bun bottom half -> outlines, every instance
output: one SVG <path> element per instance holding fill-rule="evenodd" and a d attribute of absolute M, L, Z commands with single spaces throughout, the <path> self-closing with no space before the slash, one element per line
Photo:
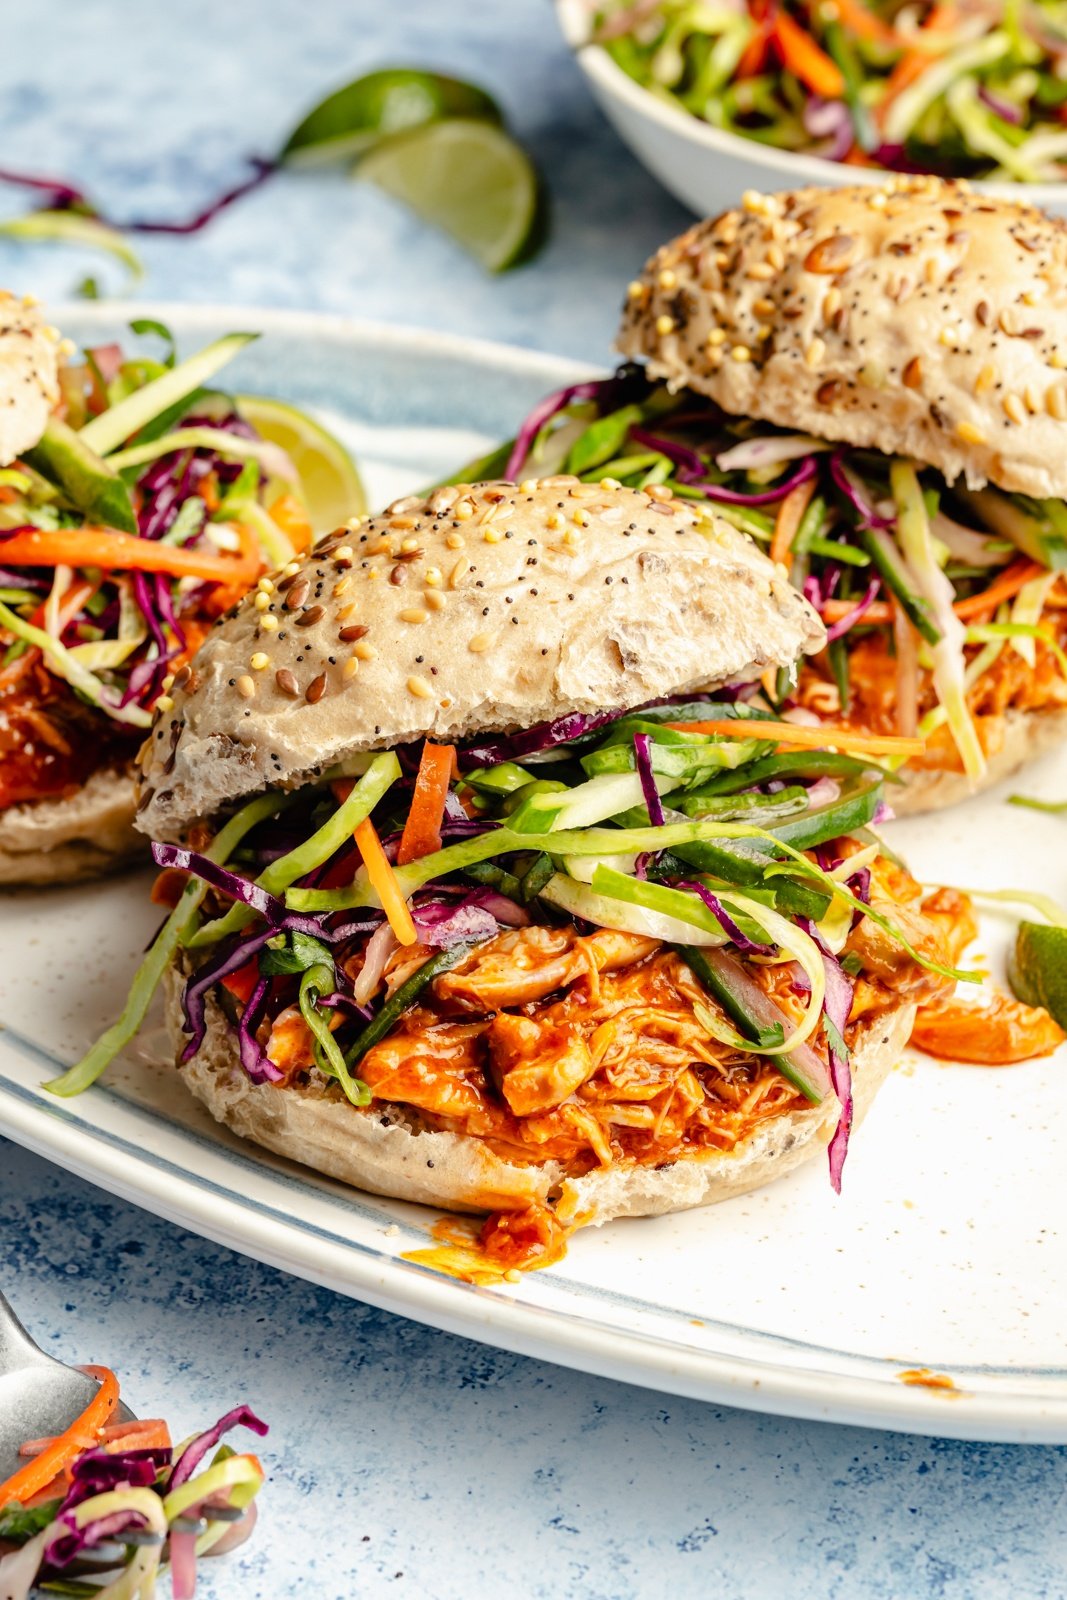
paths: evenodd
<path fill-rule="evenodd" d="M 0 812 L 0 887 L 37 886 L 97 878 L 147 852 L 147 842 L 133 827 L 135 799 L 131 767 L 95 772 L 75 795 L 14 806 Z"/>
<path fill-rule="evenodd" d="M 825 1149 L 838 1119 L 836 1102 L 769 1119 L 730 1153 L 712 1152 L 656 1166 L 601 1169 L 570 1179 L 558 1163 L 518 1164 L 500 1158 L 476 1137 L 426 1129 L 413 1109 L 385 1103 L 361 1112 L 325 1083 L 282 1089 L 251 1083 L 238 1062 L 233 1035 L 217 1005 L 210 1000 L 206 1037 L 199 1051 L 181 1071 L 185 1084 L 218 1121 L 240 1136 L 357 1189 L 452 1211 L 479 1212 L 521 1209 L 535 1202 L 552 1202 L 561 1222 L 600 1225 L 616 1218 L 658 1215 L 726 1200 L 782 1177 Z M 915 1006 L 903 1002 L 872 1025 L 861 1025 L 851 1054 L 857 1126 L 906 1046 L 914 1021 Z M 165 976 L 168 1028 L 177 1056 L 184 1044 L 180 998 L 185 976 L 173 965 Z"/>
<path fill-rule="evenodd" d="M 1067 743 L 1067 708 L 1042 711 L 1009 710 L 1004 715 L 1003 741 L 999 749 L 988 757 L 986 773 L 973 785 L 964 773 L 929 769 L 904 769 L 905 787 L 891 786 L 886 796 L 896 816 L 916 815 L 953 806 L 986 791 L 1044 753 Z"/>

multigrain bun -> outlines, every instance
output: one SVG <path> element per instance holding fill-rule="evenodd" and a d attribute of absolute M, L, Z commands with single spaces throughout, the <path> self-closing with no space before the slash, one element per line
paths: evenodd
<path fill-rule="evenodd" d="M 477 1212 L 520 1209 L 538 1201 L 553 1201 L 560 1221 L 602 1224 L 619 1217 L 657 1215 L 726 1200 L 780 1178 L 826 1148 L 840 1110 L 832 1095 L 820 1106 L 771 1118 L 729 1153 L 713 1151 L 658 1166 L 618 1166 L 567 1179 L 557 1162 L 523 1165 L 502 1160 L 479 1138 L 424 1129 L 410 1108 L 378 1101 L 368 1111 L 354 1108 L 337 1087 L 318 1077 L 309 1087 L 254 1085 L 239 1065 L 230 1028 L 211 999 L 205 1040 L 181 1073 L 186 1084 L 212 1115 L 238 1135 L 320 1172 L 367 1191 L 452 1210 Z M 915 1018 L 915 1005 L 902 1001 L 873 1024 L 860 1023 L 850 1056 L 855 1098 L 854 1125 L 858 1125 L 907 1043 Z M 180 997 L 186 974 L 172 965 L 166 975 L 168 1029 L 178 1057 L 186 1043 Z"/>
<path fill-rule="evenodd" d="M 101 876 L 137 856 L 145 856 L 145 842 L 133 827 L 135 798 L 131 771 L 129 767 L 95 772 L 76 793 L 68 797 L 43 800 L 11 807 L 0 812 L 0 886 L 63 884 Z"/>
<path fill-rule="evenodd" d="M 428 736 L 446 741 L 484 731 L 526 727 L 569 713 L 628 708 L 662 696 L 755 677 L 769 667 L 787 667 L 823 642 L 817 615 L 748 539 L 705 508 L 646 492 L 558 477 L 518 486 L 505 482 L 448 488 L 396 502 L 388 511 L 334 535 L 244 600 L 205 641 L 190 669 L 180 672 L 146 747 L 137 825 L 157 839 L 176 838 L 195 819 L 272 785 L 297 783 L 360 750 L 389 747 Z"/>
<path fill-rule="evenodd" d="M 622 353 L 645 360 L 653 376 L 709 396 L 728 412 L 919 460 L 975 487 L 987 482 L 1035 497 L 1067 497 L 1067 224 L 1024 204 L 999 200 L 932 177 L 898 177 L 880 187 L 812 188 L 779 195 L 747 194 L 741 207 L 698 225 L 657 252 L 629 293 L 618 340 Z"/>
<path fill-rule="evenodd" d="M 0 291 L 0 467 L 5 466 L 39 442 L 51 412 L 58 402 L 58 332 L 48 325 L 30 297 L 20 298 L 6 291 Z"/>
<path fill-rule="evenodd" d="M 1007 710 L 1002 716 L 1001 741 L 997 749 L 987 753 L 986 770 L 977 782 L 973 782 L 962 772 L 910 766 L 903 770 L 904 786 L 893 789 L 889 799 L 896 816 L 915 815 L 955 805 L 986 791 L 1044 753 L 1060 747 L 1067 741 L 1067 708 L 1036 711 Z"/>

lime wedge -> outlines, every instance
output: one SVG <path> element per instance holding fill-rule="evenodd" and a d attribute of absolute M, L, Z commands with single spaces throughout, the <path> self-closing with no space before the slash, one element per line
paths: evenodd
<path fill-rule="evenodd" d="M 1062 1027 L 1067 1026 L 1067 927 L 1024 922 L 1019 925 L 1015 946 L 1008 963 L 1008 978 L 1015 996 L 1025 1004 L 1033 1006 L 1044 1006 Z"/>
<path fill-rule="evenodd" d="M 268 397 L 243 395 L 236 398 L 240 414 L 267 440 L 281 447 L 288 455 L 298 475 L 301 495 L 306 505 L 315 538 L 333 530 L 367 509 L 364 491 L 356 465 L 341 442 L 319 423 L 302 411 L 283 402 Z"/>
<path fill-rule="evenodd" d="M 449 233 L 489 271 L 499 272 L 516 263 L 538 239 L 540 215 L 540 189 L 536 172 L 524 152 L 498 126 L 467 118 L 452 118 L 380 142 L 361 162 L 355 171 L 404 203 L 426 221 Z"/>
<path fill-rule="evenodd" d="M 498 107 L 489 95 L 472 84 L 438 73 L 410 68 L 388 68 L 374 71 L 335 91 L 309 112 L 287 139 L 280 156 L 283 161 L 323 163 L 361 154 L 384 137 L 453 116 L 498 122 L 502 121 Z"/>

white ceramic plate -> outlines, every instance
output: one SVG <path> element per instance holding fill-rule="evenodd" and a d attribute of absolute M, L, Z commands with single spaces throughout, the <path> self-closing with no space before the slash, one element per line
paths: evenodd
<path fill-rule="evenodd" d="M 146 897 L 147 873 L 92 887 L 0 896 L 0 1131 L 112 1191 L 240 1251 L 389 1309 L 477 1339 L 651 1387 L 786 1414 L 987 1439 L 1067 1442 L 1067 1385 L 1063 1309 L 1067 1299 L 1063 1174 L 1067 1166 L 1067 1059 L 996 1070 L 949 1067 L 914 1058 L 893 1075 L 853 1145 L 842 1198 L 832 1197 L 822 1161 L 763 1191 L 708 1210 L 579 1233 L 561 1266 L 500 1288 L 474 1289 L 403 1261 L 402 1252 L 425 1245 L 433 1214 L 346 1190 L 230 1137 L 191 1101 L 151 1032 L 99 1088 L 70 1103 L 44 1095 L 40 1083 L 76 1058 L 120 1007 L 127 979 L 158 918 Z M 261 327 L 266 335 L 235 369 L 235 384 L 316 405 L 357 447 L 376 500 L 439 475 L 509 427 L 548 389 L 578 375 L 573 365 L 513 350 L 302 315 L 136 307 L 173 324 L 186 350 L 231 327 Z M 1062 820 L 1005 808 L 999 793 L 934 820 L 893 826 L 893 840 L 929 880 L 1067 890 Z M 95 342 L 121 333 L 121 314 L 103 306 L 56 314 L 71 335 Z M 1067 757 L 1026 774 L 1026 791 L 1067 796 Z M 908 1386 L 900 1373 L 919 1367 L 952 1377 L 954 1389 Z M 997 970 L 1008 931 L 991 923 L 983 947 Z"/>
<path fill-rule="evenodd" d="M 845 184 L 884 182 L 891 174 L 874 167 L 848 166 L 811 155 L 781 150 L 712 126 L 644 88 L 623 71 L 602 46 L 586 44 L 596 0 L 555 0 L 559 23 L 598 104 L 629 148 L 669 191 L 700 216 L 713 215 L 736 202 L 747 188 L 764 191 L 787 190 L 808 185 L 837 186 Z M 997 196 L 1036 205 L 1054 214 L 1067 214 L 1067 183 L 1027 184 L 979 181 L 971 186 Z"/>

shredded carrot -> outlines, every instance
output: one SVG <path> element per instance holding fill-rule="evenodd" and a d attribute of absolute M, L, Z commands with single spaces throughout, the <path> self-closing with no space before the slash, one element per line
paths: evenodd
<path fill-rule="evenodd" d="M 199 485 L 199 494 L 205 505 L 209 514 L 214 514 L 218 509 L 221 502 L 219 492 L 218 479 L 216 473 L 212 471 L 207 474 Z"/>
<path fill-rule="evenodd" d="M 98 567 L 108 570 L 140 570 L 164 572 L 247 588 L 258 575 L 260 564 L 258 549 L 243 548 L 240 559 L 175 546 L 108 529 L 87 526 L 73 529 L 20 531 L 5 539 L 0 538 L 0 558 L 6 566 L 51 566 L 66 564 L 75 567 Z"/>
<path fill-rule="evenodd" d="M 920 738 L 907 738 L 891 735 L 877 735 L 846 727 L 837 727 L 830 725 L 810 726 L 766 719 L 736 718 L 678 723 L 664 722 L 662 726 L 682 732 L 693 732 L 739 738 L 774 739 L 780 746 L 821 749 L 829 745 L 874 754 L 911 756 L 923 753 L 926 743 Z"/>
<path fill-rule="evenodd" d="M 313 540 L 313 529 L 308 519 L 306 507 L 297 495 L 286 493 L 276 498 L 269 508 L 269 515 L 287 536 L 296 553 L 302 553 L 311 547 Z"/>
<path fill-rule="evenodd" d="M 921 26 L 918 37 L 926 41 L 926 47 L 914 44 L 900 57 L 886 81 L 885 93 L 877 112 L 879 120 L 884 120 L 888 108 L 901 94 L 921 77 L 931 62 L 930 43 L 936 43 L 936 34 L 954 28 L 959 18 L 959 13 L 954 4 L 937 4 Z"/>
<path fill-rule="evenodd" d="M 774 21 L 773 36 L 785 66 L 813 92 L 829 99 L 841 99 L 844 95 L 846 86 L 843 74 L 837 64 L 799 24 L 785 10 L 779 10 Z"/>
<path fill-rule="evenodd" d="M 0 1485 L 0 1506 L 14 1500 L 24 1504 L 57 1477 L 71 1460 L 83 1451 L 96 1445 L 104 1428 L 118 1403 L 119 1387 L 115 1374 L 105 1367 L 87 1366 L 83 1370 L 98 1382 L 99 1388 L 83 1412 L 69 1428 L 48 1443 L 44 1449 Z"/>
<path fill-rule="evenodd" d="M 237 537 L 240 549 L 240 557 L 236 560 L 229 558 L 226 577 L 206 598 L 202 608 L 206 613 L 216 617 L 222 615 L 242 599 L 255 576 L 263 569 L 263 562 L 258 541 L 252 529 L 244 523 L 234 522 L 229 525 Z M 251 571 L 252 577 L 245 577 Z"/>
<path fill-rule="evenodd" d="M 1039 563 L 1021 559 L 1014 562 L 1000 574 L 985 591 L 954 603 L 954 613 L 962 620 L 970 620 L 993 610 L 1004 601 L 1016 595 L 1027 582 L 1047 571 Z M 831 600 L 824 601 L 819 610 L 824 622 L 832 623 L 839 620 L 855 607 L 854 600 Z M 889 603 L 876 601 L 863 614 L 863 624 L 891 623 L 894 618 Z"/>
<path fill-rule="evenodd" d="M 1014 562 L 1000 574 L 985 591 L 955 603 L 953 610 L 963 620 L 969 620 L 995 609 L 1004 601 L 1014 597 L 1031 579 L 1043 575 L 1046 570 L 1040 563 L 1022 559 Z"/>
<path fill-rule="evenodd" d="M 784 497 L 779 506 L 770 548 L 770 560 L 788 566 L 792 545 L 814 493 L 815 483 L 813 478 L 799 484 Z"/>
<path fill-rule="evenodd" d="M 755 76 L 762 72 L 766 63 L 767 53 L 772 31 L 772 24 L 770 18 L 764 18 L 757 22 L 753 33 L 744 48 L 735 72 L 736 78 L 746 78 Z"/>
<path fill-rule="evenodd" d="M 399 943 L 405 947 L 418 943 L 418 935 L 408 906 L 401 892 L 393 869 L 386 856 L 372 822 L 369 816 L 355 828 L 354 836 L 366 867 L 369 880 L 377 893 L 388 921 Z"/>
<path fill-rule="evenodd" d="M 99 1436 L 99 1447 L 110 1452 L 138 1449 L 170 1449 L 172 1444 L 168 1425 L 161 1418 L 108 1425 L 101 1430 Z M 19 1449 L 19 1455 L 25 1458 L 36 1457 L 56 1441 L 54 1436 L 26 1441 Z"/>
<path fill-rule="evenodd" d="M 898 37 L 891 27 L 859 0 L 834 0 L 837 18 L 847 31 L 871 42 L 891 45 L 898 42 Z"/>
<path fill-rule="evenodd" d="M 436 745 L 427 740 L 424 744 L 410 809 L 398 849 L 397 862 L 402 865 L 441 849 L 441 830 L 450 782 L 456 769 L 456 753 L 453 745 Z"/>
<path fill-rule="evenodd" d="M 896 659 L 896 717 L 898 733 L 906 738 L 914 736 L 918 725 L 919 691 L 918 647 L 916 633 L 902 606 L 894 597 L 891 602 L 893 613 L 893 629 Z"/>

